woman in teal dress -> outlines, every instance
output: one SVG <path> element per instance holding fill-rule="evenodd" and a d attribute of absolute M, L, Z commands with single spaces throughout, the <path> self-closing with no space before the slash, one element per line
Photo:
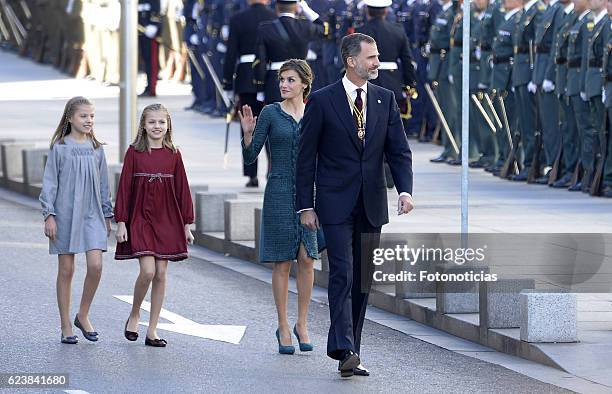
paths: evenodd
<path fill-rule="evenodd" d="M 308 63 L 302 60 L 292 59 L 285 62 L 279 70 L 279 86 L 283 102 L 266 105 L 257 118 L 253 117 L 252 111 L 248 105 L 243 106 L 239 114 L 244 134 L 242 145 L 245 165 L 254 162 L 267 140 L 271 153 L 271 166 L 265 191 L 262 215 L 260 254 L 260 262 L 274 262 L 272 285 L 278 316 L 278 328 L 276 333 L 280 353 L 293 355 L 295 348 L 291 344 L 291 329 L 287 318 L 288 284 L 291 262 L 297 259 L 298 317 L 297 322 L 293 329 L 301 351 L 313 350 L 308 337 L 307 318 L 314 277 L 313 264 L 318 257 L 317 233 L 302 226 L 295 208 L 295 172 L 299 141 L 301 120 L 305 107 L 304 100 L 310 92 L 313 75 Z"/>

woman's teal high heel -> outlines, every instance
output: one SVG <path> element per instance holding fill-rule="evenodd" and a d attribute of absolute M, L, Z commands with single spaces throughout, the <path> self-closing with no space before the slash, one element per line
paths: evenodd
<path fill-rule="evenodd" d="M 278 342 L 279 349 L 278 350 L 280 354 L 294 354 L 296 348 L 292 345 L 282 345 L 280 341 L 280 338 L 279 329 L 276 330 L 276 335 Z"/>
<path fill-rule="evenodd" d="M 304 343 L 300 341 L 300 338 L 297 331 L 296 326 L 294 326 L 293 332 L 298 340 L 299 346 L 300 351 L 305 352 L 309 351 L 313 351 L 313 345 L 310 343 Z"/>

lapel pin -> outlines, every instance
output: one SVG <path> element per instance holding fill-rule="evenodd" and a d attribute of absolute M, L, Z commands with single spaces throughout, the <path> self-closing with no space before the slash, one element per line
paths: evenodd
<path fill-rule="evenodd" d="M 379 98 L 377 101 L 380 105 L 381 101 Z"/>

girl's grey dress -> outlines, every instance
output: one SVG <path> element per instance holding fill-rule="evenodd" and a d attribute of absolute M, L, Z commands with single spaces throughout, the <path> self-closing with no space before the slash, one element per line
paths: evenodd
<path fill-rule="evenodd" d="M 55 241 L 49 240 L 49 254 L 74 254 L 96 249 L 107 251 L 107 233 L 105 219 L 113 217 L 113 213 L 110 198 L 107 167 L 103 148 L 94 149 L 91 139 L 81 144 L 67 137 L 63 143 L 56 143 L 50 151 L 45 167 L 42 190 L 39 199 L 42 205 L 44 219 L 54 214 L 57 226 L 57 236 Z"/>
<path fill-rule="evenodd" d="M 295 206 L 295 172 L 299 144 L 300 124 L 290 115 L 283 111 L 279 103 L 274 103 L 264 107 L 257 119 L 256 127 L 253 136 L 252 142 L 247 148 L 242 142 L 244 162 L 248 164 L 254 162 L 265 143 L 269 140 L 271 166 L 265 191 L 262 215 L 259 258 L 261 262 L 278 262 L 296 259 L 302 242 L 309 257 L 319 259 L 316 231 L 309 230 L 300 224 L 299 219 Z"/>

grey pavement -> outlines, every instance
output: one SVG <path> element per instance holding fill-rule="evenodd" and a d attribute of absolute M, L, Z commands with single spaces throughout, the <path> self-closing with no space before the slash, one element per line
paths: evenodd
<path fill-rule="evenodd" d="M 170 344 L 164 349 L 145 347 L 142 340 L 145 330 L 140 327 L 141 339 L 132 344 L 123 338 L 123 326 L 131 308 L 113 296 L 130 294 L 139 269 L 136 261 L 118 262 L 112 260 L 112 249 L 105 254 L 103 277 L 91 311 L 91 320 L 102 339 L 96 343 L 89 343 L 80 335 L 79 345 L 61 345 L 55 294 L 56 257 L 48 255 L 39 210 L 0 199 L 2 274 L 0 280 L 0 372 L 44 372 L 69 373 L 71 389 L 90 392 L 299 392 L 421 392 L 425 393 L 506 392 L 555 393 L 565 391 L 500 366 L 433 345 L 369 320 L 364 327 L 362 357 L 373 376 L 343 380 L 336 372 L 336 363 L 325 356 L 325 343 L 328 324 L 328 308 L 324 303 L 312 302 L 310 309 L 310 334 L 315 346 L 315 352 L 284 356 L 278 355 L 274 333 L 276 327 L 275 308 L 269 285 L 265 282 L 220 266 L 227 258 L 201 250 L 193 252 L 211 259 L 191 258 L 185 262 L 171 264 L 164 308 L 201 324 L 227 324 L 248 326 L 245 335 L 239 345 L 203 339 L 160 330 Z M 73 312 L 75 314 L 85 271 L 84 259 L 79 255 L 73 286 Z M 296 321 L 296 296 L 290 293 L 290 321 Z M 470 346 L 459 351 L 483 350 Z M 141 320 L 146 321 L 148 314 L 143 311 Z"/>
<path fill-rule="evenodd" d="M 121 328 L 129 307 L 111 296 L 130 293 L 137 270 L 135 263 L 116 263 L 107 254 L 105 273 L 92 317 L 98 331 L 109 334 L 98 344 L 80 343 L 88 352 L 66 349 L 59 344 L 54 287 L 56 264 L 48 254 L 37 212 L 3 200 L 0 221 L 0 249 L 7 268 L 0 282 L 2 297 L 0 327 L 0 343 L 0 366 L 44 370 L 52 365 L 67 368 L 76 387 L 93 392 L 113 390 L 128 379 L 130 367 L 142 374 L 132 380 L 157 391 L 177 389 L 178 377 L 202 375 L 200 383 L 182 385 L 187 390 L 228 391 L 222 379 L 227 378 L 233 390 L 254 388 L 258 391 L 304 391 L 319 387 L 330 390 L 448 392 L 471 391 L 556 391 L 557 387 L 547 386 L 490 363 L 499 364 L 541 380 L 582 392 L 607 392 L 608 388 L 529 362 L 482 349 L 406 319 L 369 312 L 369 317 L 384 324 L 366 323 L 364 357 L 378 373 L 366 381 L 336 382 L 332 362 L 325 359 L 323 347 L 328 316 L 324 304 L 313 304 L 311 334 L 319 346 L 312 356 L 297 355 L 295 365 L 274 354 L 274 309 L 268 283 L 269 272 L 258 270 L 251 265 L 192 248 L 192 253 L 205 256 L 172 266 L 166 308 L 200 323 L 246 324 L 248 329 L 241 345 L 235 346 L 168 333 L 172 351 L 159 354 L 121 339 Z M 96 134 L 105 141 L 108 163 L 118 163 L 118 88 L 91 81 L 70 79 L 48 66 L 38 65 L 0 50 L 0 111 L 4 116 L 0 137 L 35 141 L 45 147 L 58 122 L 67 99 L 75 95 L 89 96 L 96 103 Z M 540 186 L 503 181 L 479 170 L 470 170 L 470 232 L 612 232 L 612 201 Z M 254 191 L 243 187 L 238 125 L 232 124 L 229 168 L 223 169 L 224 121 L 182 110 L 191 103 L 190 85 L 160 82 L 160 98 L 140 100 L 139 109 L 155 101 L 164 103 L 172 114 L 176 140 L 183 154 L 191 184 L 208 184 L 212 190 L 229 190 L 261 194 L 264 187 Z M 383 228 L 384 232 L 457 232 L 460 225 L 460 170 L 456 167 L 431 164 L 428 159 L 438 154 L 440 147 L 413 142 L 416 210 L 407 217 L 391 216 L 391 223 Z M 612 343 L 609 336 L 612 321 L 591 316 L 601 310 L 601 298 L 581 301 L 581 311 L 590 313 L 582 320 L 589 344 Z M 75 301 L 80 291 L 84 265 L 81 260 L 75 283 Z M 596 369 L 590 378 L 598 382 L 608 370 Z M 396 193 L 389 191 L 390 213 L 395 210 Z M 264 174 L 265 160 L 260 160 L 260 174 Z M 281 384 L 274 378 L 292 376 Z M 104 367 L 111 367 L 108 376 L 102 373 Z M 140 391 L 140 386 L 127 386 L 133 390 Z M 606 312 L 612 304 L 604 301 Z M 137 350 L 125 352 L 133 344 Z M 162 359 L 148 359 L 151 354 Z"/>

